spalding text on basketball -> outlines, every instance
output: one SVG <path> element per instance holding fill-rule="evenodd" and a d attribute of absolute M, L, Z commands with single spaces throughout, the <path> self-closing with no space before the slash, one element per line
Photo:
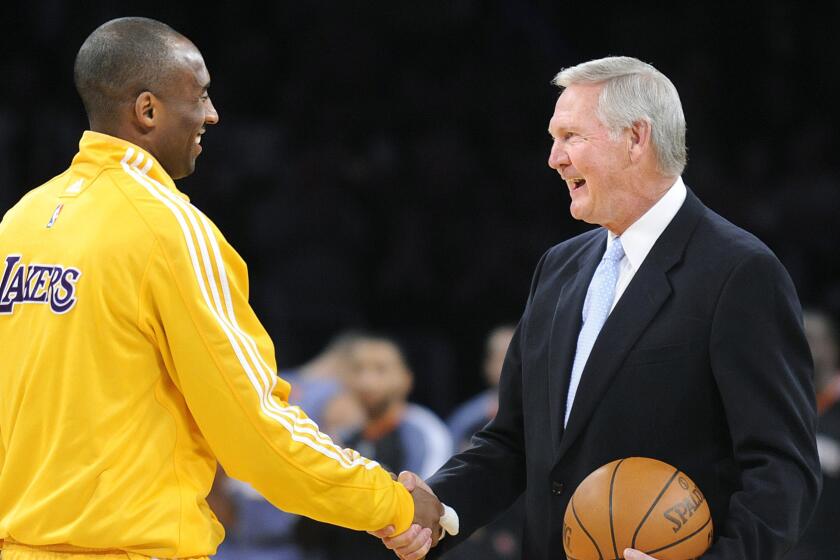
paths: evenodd
<path fill-rule="evenodd" d="M 681 500 L 666 510 L 663 514 L 666 519 L 673 524 L 672 530 L 675 534 L 680 530 L 693 515 L 699 507 L 705 500 L 703 495 L 698 488 L 693 487 L 690 492 Z M 681 487 L 688 489 L 689 485 L 681 476 L 678 481 Z"/>

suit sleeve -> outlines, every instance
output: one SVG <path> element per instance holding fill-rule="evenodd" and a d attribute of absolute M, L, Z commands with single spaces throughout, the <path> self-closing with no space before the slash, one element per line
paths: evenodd
<path fill-rule="evenodd" d="M 403 486 L 393 481 L 384 469 L 354 451 L 336 446 L 300 408 L 288 404 L 290 385 L 277 376 L 272 342 L 248 303 L 247 272 L 244 262 L 202 215 L 202 227 L 192 229 L 192 239 L 162 236 L 147 267 L 140 323 L 160 349 L 162 357 L 173 383 L 180 391 L 200 433 L 191 435 L 195 440 L 203 437 L 230 476 L 249 483 L 279 509 L 355 530 L 377 530 L 390 524 L 400 533 L 409 527 L 414 514 L 413 500 Z"/>
<path fill-rule="evenodd" d="M 525 462 L 523 417 L 521 356 L 522 332 L 539 279 L 540 272 L 548 252 L 537 265 L 526 309 L 515 331 L 504 360 L 499 388 L 499 404 L 497 416 L 473 437 L 470 448 L 453 456 L 428 482 L 441 501 L 454 509 L 459 516 L 459 534 L 455 537 L 447 537 L 430 553 L 429 558 L 435 558 L 469 537 L 474 531 L 490 522 L 512 504 L 525 488 Z"/>
<path fill-rule="evenodd" d="M 800 306 L 791 280 L 781 264 L 770 254 L 752 255 L 737 266 L 724 286 L 713 318 L 710 345 L 713 374 L 718 385 L 730 429 L 734 456 L 741 474 L 740 489 L 731 496 L 725 526 L 715 528 L 720 539 L 703 559 L 762 560 L 782 558 L 802 534 L 816 505 L 821 483 L 819 462 L 815 442 L 816 417 L 810 352 L 803 332 Z"/>

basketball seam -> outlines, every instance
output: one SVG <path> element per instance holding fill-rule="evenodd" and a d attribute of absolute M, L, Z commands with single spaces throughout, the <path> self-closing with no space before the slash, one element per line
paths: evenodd
<path fill-rule="evenodd" d="M 604 560 L 598 544 L 592 536 L 586 529 L 576 512 L 573 498 L 571 501 L 572 511 L 576 521 L 580 527 L 595 547 L 599 557 L 599 560 Z"/>
<path fill-rule="evenodd" d="M 679 473 L 679 469 L 675 469 L 674 473 L 671 476 L 657 496 L 635 530 L 631 543 L 631 548 L 636 548 L 636 541 L 640 530 L 662 497 Z"/>
<path fill-rule="evenodd" d="M 699 528 L 690 534 L 680 539 L 665 546 L 652 550 L 645 552 L 645 554 L 651 555 L 662 551 L 672 547 L 681 543 L 691 538 L 702 531 L 712 521 L 711 514 L 706 522 Z"/>
<path fill-rule="evenodd" d="M 616 542 L 614 529 L 613 514 L 613 502 L 614 484 L 618 469 L 624 461 L 626 459 L 621 459 L 616 465 L 611 477 L 609 499 L 609 514 L 610 528 L 613 548 L 616 560 L 619 558 Z"/>

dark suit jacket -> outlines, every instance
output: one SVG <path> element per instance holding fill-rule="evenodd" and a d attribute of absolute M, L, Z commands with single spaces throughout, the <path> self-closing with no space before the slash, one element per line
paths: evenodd
<path fill-rule="evenodd" d="M 652 457 L 679 467 L 702 489 L 713 513 L 716 542 L 703 559 L 770 560 L 782 557 L 805 529 L 820 490 L 820 470 L 815 443 L 815 411 L 810 352 L 802 330 L 800 306 L 793 284 L 782 265 L 763 243 L 709 210 L 689 191 L 686 201 L 651 250 L 607 320 L 588 358 L 566 430 L 563 426 L 565 402 L 586 289 L 605 250 L 607 233 L 603 228 L 590 231 L 551 248 L 537 265 L 527 305 L 505 360 L 500 388 L 500 409 L 497 417 L 473 438 L 474 447 L 453 457 L 430 481 L 433 491 L 460 514 L 461 535 L 444 539 L 431 556 L 437 555 L 485 524 L 524 491 L 526 514 L 523 559 L 564 559 L 562 532 L 564 509 L 577 486 L 591 471 L 615 459 L 632 456 Z"/>

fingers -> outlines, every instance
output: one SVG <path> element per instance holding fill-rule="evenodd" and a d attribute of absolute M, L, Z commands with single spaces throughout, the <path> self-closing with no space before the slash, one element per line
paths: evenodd
<path fill-rule="evenodd" d="M 408 530 L 401 534 L 394 537 L 385 537 L 382 540 L 386 547 L 394 552 L 397 556 L 403 560 L 418 560 L 424 557 L 428 553 L 432 546 L 432 535 L 430 529 L 413 524 Z"/>
<path fill-rule="evenodd" d="M 428 539 L 420 548 L 413 552 L 405 554 L 397 554 L 401 560 L 420 560 L 424 558 L 429 551 L 432 545 L 431 540 L 432 539 Z"/>
<path fill-rule="evenodd" d="M 382 529 L 375 531 L 368 531 L 368 533 L 372 535 L 381 539 L 392 536 L 394 532 L 394 526 L 388 525 Z"/>
<path fill-rule="evenodd" d="M 410 471 L 402 471 L 397 480 L 404 485 L 409 492 L 411 492 L 416 488 L 420 488 L 433 495 L 435 494 L 422 478 L 416 474 Z"/>
<path fill-rule="evenodd" d="M 411 493 L 417 486 L 417 482 L 419 481 L 419 477 L 415 474 L 409 471 L 401 471 L 397 480 Z"/>
<path fill-rule="evenodd" d="M 637 550 L 631 549 L 629 548 L 624 550 L 624 556 L 625 560 L 656 560 L 656 559 Z"/>
<path fill-rule="evenodd" d="M 402 534 L 395 536 L 385 535 L 387 528 L 370 533 L 382 539 L 387 548 L 394 551 L 401 560 L 421 560 L 439 540 L 441 532 L 439 521 L 443 514 L 444 508 L 431 489 L 418 475 L 409 471 L 402 471 L 397 479 L 413 496 L 415 507 L 415 515 L 412 526 Z"/>

